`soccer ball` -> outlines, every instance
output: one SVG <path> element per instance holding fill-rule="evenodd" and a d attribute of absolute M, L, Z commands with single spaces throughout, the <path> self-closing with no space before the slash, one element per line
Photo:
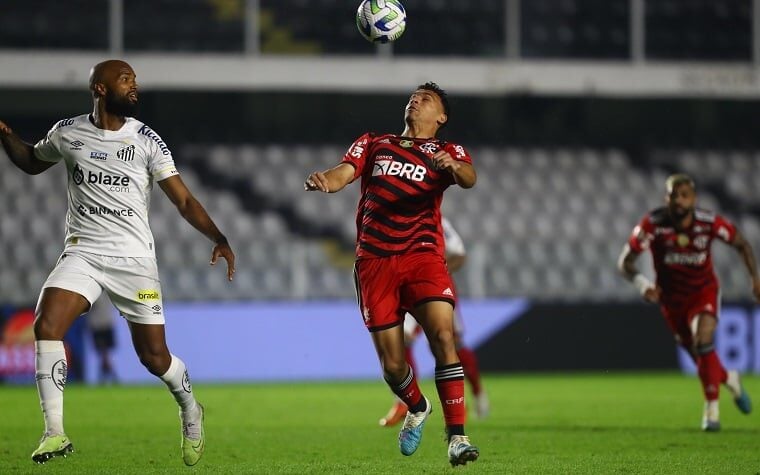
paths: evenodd
<path fill-rule="evenodd" d="M 364 0 L 358 7 L 356 18 L 356 23 L 361 35 L 369 41 L 375 43 L 387 43 L 396 40 L 402 35 L 405 30 L 406 24 L 406 13 L 404 8 L 399 0 Z"/>

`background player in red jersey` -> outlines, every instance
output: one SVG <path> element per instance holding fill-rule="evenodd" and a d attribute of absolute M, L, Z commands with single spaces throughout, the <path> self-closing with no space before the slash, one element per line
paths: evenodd
<path fill-rule="evenodd" d="M 487 417 L 490 410 L 490 404 L 486 393 L 481 383 L 478 361 L 475 352 L 466 346 L 463 340 L 463 325 L 460 313 L 457 309 L 454 316 L 454 334 L 456 350 L 463 367 L 464 375 L 470 385 L 475 401 L 475 412 L 480 419 Z M 442 221 L 445 245 L 446 261 L 449 272 L 453 274 L 463 267 L 466 260 L 466 251 L 463 240 L 451 223 L 447 218 L 443 216 Z M 422 329 L 412 315 L 407 313 L 404 320 L 404 335 L 406 347 L 406 358 L 413 371 L 417 370 L 412 349 L 415 341 L 422 331 Z M 397 398 L 395 402 L 386 415 L 379 420 L 379 425 L 387 427 L 394 426 L 404 418 L 409 409 L 404 402 Z"/>
<path fill-rule="evenodd" d="M 454 183 L 466 189 L 475 185 L 476 174 L 469 155 L 461 146 L 436 139 L 437 131 L 448 122 L 450 110 L 445 92 L 434 83 L 425 83 L 413 92 L 405 108 L 405 129 L 401 135 L 365 133 L 353 143 L 340 164 L 326 171 L 310 173 L 304 184 L 306 191 L 336 192 L 361 177 L 361 194 L 356 218 L 357 228 L 356 261 L 354 271 L 359 307 L 376 349 L 386 381 L 392 390 L 410 408 L 399 435 L 399 447 L 403 455 L 412 455 L 419 445 L 425 421 L 432 409 L 431 403 L 420 391 L 414 372 L 405 359 L 404 338 L 402 325 L 405 312 L 411 312 L 424 329 L 436 362 L 435 381 L 442 407 L 449 441 L 448 455 L 451 465 L 465 464 L 478 458 L 479 452 L 465 434 L 464 373 L 454 345 L 453 314 L 455 301 L 454 288 L 445 263 L 440 207 L 443 191 Z"/>
<path fill-rule="evenodd" d="M 717 238 L 731 245 L 739 252 L 749 273 L 754 297 L 760 302 L 760 281 L 752 248 L 733 224 L 723 217 L 712 212 L 696 208 L 696 193 L 694 181 L 685 174 L 676 174 L 668 178 L 666 184 L 666 207 L 656 209 L 647 214 L 634 229 L 621 254 L 618 265 L 623 275 L 635 285 L 645 300 L 660 304 L 662 312 L 678 343 L 684 347 L 696 362 L 705 400 L 702 429 L 706 431 L 716 431 L 720 429 L 718 400 L 720 384 L 725 384 L 731 393 L 739 410 L 746 414 L 751 413 L 751 401 L 741 384 L 738 372 L 725 370 L 715 350 L 714 335 L 719 315 L 719 285 L 713 269 L 711 254 L 711 242 Z M 640 253 L 651 249 L 656 275 L 656 284 L 651 282 L 636 269 L 635 262 Z"/>

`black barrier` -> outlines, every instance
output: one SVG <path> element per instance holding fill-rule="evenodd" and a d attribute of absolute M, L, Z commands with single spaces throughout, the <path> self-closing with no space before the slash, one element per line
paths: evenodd
<path fill-rule="evenodd" d="M 595 303 L 584 304 L 536 303 L 527 308 L 519 318 L 484 342 L 476 349 L 483 371 L 499 372 L 506 371 L 608 370 L 633 369 L 679 369 L 675 343 L 656 306 L 643 304 L 617 304 Z"/>

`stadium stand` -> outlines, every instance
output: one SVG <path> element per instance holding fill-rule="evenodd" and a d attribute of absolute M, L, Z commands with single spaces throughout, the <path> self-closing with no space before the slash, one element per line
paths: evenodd
<path fill-rule="evenodd" d="M 760 174 L 760 153 L 680 150 L 652 152 L 651 167 L 636 166 L 624 151 L 616 150 L 481 147 L 471 149 L 479 170 L 479 184 L 472 190 L 450 189 L 444 200 L 444 211 L 459 229 L 470 251 L 469 261 L 458 277 L 461 294 L 474 297 L 525 296 L 542 300 L 602 300 L 635 298 L 634 292 L 618 275 L 614 264 L 627 235 L 645 211 L 662 203 L 664 179 L 676 169 L 692 173 L 700 184 L 700 205 L 706 208 L 733 210 L 729 214 L 749 236 L 760 236 L 760 221 L 755 207 L 760 198 L 750 185 Z M 354 298 L 351 270 L 357 183 L 340 193 L 327 195 L 303 192 L 302 180 L 310 170 L 330 167 L 341 157 L 345 147 L 325 145 L 317 147 L 270 145 L 187 145 L 176 154 L 183 179 L 230 238 L 238 255 L 236 279 L 228 285 L 221 269 L 208 269 L 210 243 L 185 223 L 159 189 L 154 192 L 151 215 L 165 294 L 168 300 Z M 15 303 L 32 303 L 62 247 L 65 185 L 60 166 L 34 178 L 22 174 L 4 156 L 0 161 L 0 195 L 7 208 L 0 218 L 3 254 L 8 263 L 0 268 L 0 300 Z M 714 256 L 726 298 L 747 298 L 747 277 L 732 250 L 716 244 Z M 720 175 L 718 168 L 729 159 L 732 173 Z M 239 186 L 225 186 L 242 180 L 250 189 L 243 195 Z M 733 206 L 745 199 L 751 206 Z"/>

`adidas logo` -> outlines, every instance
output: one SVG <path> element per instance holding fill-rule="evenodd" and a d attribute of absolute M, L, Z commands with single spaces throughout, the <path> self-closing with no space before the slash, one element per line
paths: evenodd
<path fill-rule="evenodd" d="M 453 290 L 452 292 L 451 288 L 447 288 L 441 293 L 444 295 L 453 296 Z"/>

